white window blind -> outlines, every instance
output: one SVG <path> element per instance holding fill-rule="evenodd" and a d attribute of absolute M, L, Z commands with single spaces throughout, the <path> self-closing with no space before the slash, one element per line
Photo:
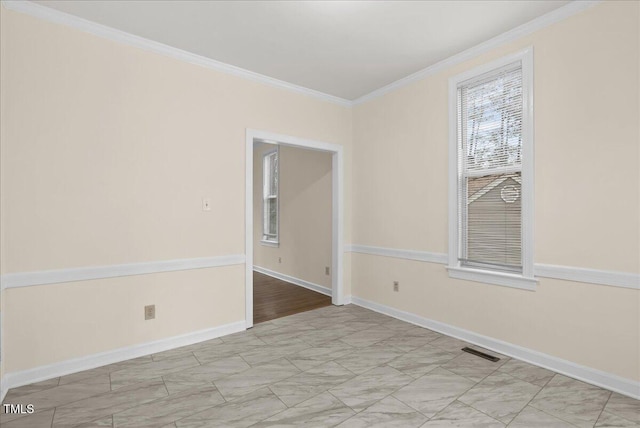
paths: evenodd
<path fill-rule="evenodd" d="M 457 92 L 458 194 L 458 231 L 459 243 L 458 260 L 461 267 L 474 267 L 522 274 L 523 261 L 522 254 L 522 202 L 523 79 L 521 62 L 517 62 L 458 84 Z"/>
<path fill-rule="evenodd" d="M 263 241 L 278 242 L 278 150 L 265 154 L 263 160 Z"/>

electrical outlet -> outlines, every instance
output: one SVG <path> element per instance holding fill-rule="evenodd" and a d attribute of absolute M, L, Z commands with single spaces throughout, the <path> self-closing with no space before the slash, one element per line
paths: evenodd
<path fill-rule="evenodd" d="M 156 319 L 155 318 L 155 305 L 149 305 L 144 307 L 145 319 L 146 320 Z"/>
<path fill-rule="evenodd" d="M 280 256 L 278 259 L 278 263 L 282 263 L 282 259 Z"/>
<path fill-rule="evenodd" d="M 395 292 L 399 292 L 399 281 L 393 281 L 393 291 Z"/>
<path fill-rule="evenodd" d="M 204 198 L 203 200 L 202 198 L 202 210 L 205 211 L 211 211 L 211 203 L 209 199 L 208 198 Z"/>
<path fill-rule="evenodd" d="M 325 275 L 329 276 L 330 274 L 330 268 L 331 267 L 327 266 L 325 268 Z"/>

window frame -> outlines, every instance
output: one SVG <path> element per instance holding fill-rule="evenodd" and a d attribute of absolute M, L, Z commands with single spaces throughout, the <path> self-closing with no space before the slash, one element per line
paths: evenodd
<path fill-rule="evenodd" d="M 279 181 L 280 163 L 278 146 L 274 149 L 263 153 L 262 166 L 262 231 L 260 243 L 266 246 L 279 247 L 279 218 L 280 220 L 279 205 L 280 200 L 279 193 Z M 268 195 L 266 190 L 271 185 L 266 182 L 271 179 L 269 172 L 266 167 L 267 158 L 274 156 L 275 154 L 278 164 L 277 180 L 275 184 L 276 192 L 275 196 Z M 274 198 L 276 199 L 276 231 L 275 235 L 268 235 L 266 228 L 269 214 L 267 211 L 268 208 L 267 199 Z"/>
<path fill-rule="evenodd" d="M 449 79 L 449 201 L 449 247 L 447 268 L 449 276 L 453 278 L 530 290 L 535 290 L 537 282 L 534 276 L 533 250 L 534 204 L 534 123 L 533 80 L 533 47 L 518 52 L 474 68 L 454 76 Z M 459 260 L 462 243 L 458 228 L 458 190 L 460 175 L 458 168 L 458 91 L 459 87 L 489 73 L 498 71 L 516 62 L 520 62 L 522 71 L 522 94 L 523 98 L 522 135 L 521 202 L 522 206 L 521 235 L 522 273 L 512 273 L 486 268 L 473 268 L 461 265 Z"/>

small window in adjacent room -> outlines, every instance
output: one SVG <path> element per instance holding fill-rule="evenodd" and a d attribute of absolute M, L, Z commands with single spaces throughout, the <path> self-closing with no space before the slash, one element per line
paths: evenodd
<path fill-rule="evenodd" d="M 457 278 L 534 290 L 532 241 L 533 185 L 533 130 L 532 51 L 528 50 L 453 77 L 450 81 L 450 220 L 449 275 Z"/>
<path fill-rule="evenodd" d="M 279 243 L 278 237 L 278 218 L 279 214 L 278 203 L 278 151 L 277 149 L 264 155 L 263 162 L 263 234 L 262 243 L 276 245 Z"/>

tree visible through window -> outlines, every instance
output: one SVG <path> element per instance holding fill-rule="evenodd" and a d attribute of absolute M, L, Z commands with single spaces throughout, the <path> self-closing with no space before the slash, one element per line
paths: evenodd
<path fill-rule="evenodd" d="M 536 285 L 533 269 L 533 171 L 533 50 L 529 48 L 468 70 L 449 79 L 449 238 L 448 273 L 454 278 L 534 290 Z"/>
<path fill-rule="evenodd" d="M 263 160 L 263 241 L 278 243 L 278 150 L 265 154 Z"/>
<path fill-rule="evenodd" d="M 522 87 L 522 70 L 519 62 L 460 86 L 458 90 L 459 133 L 458 137 L 459 187 L 459 223 L 461 242 L 460 261 L 463 266 L 474 266 L 522 272 L 521 240 L 522 220 L 520 197 L 521 192 L 522 148 L 522 118 L 523 110 Z"/>

